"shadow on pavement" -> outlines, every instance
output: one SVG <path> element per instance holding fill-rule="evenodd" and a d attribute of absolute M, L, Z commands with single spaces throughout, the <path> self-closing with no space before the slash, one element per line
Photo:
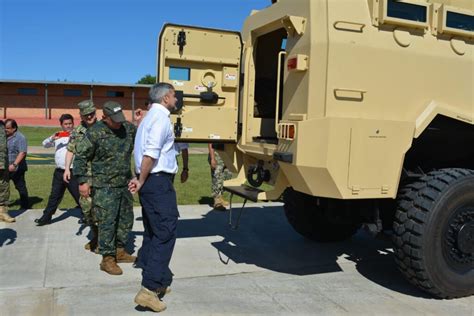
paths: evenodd
<path fill-rule="evenodd" d="M 0 229 L 0 247 L 1 247 L 13 244 L 16 241 L 17 237 L 17 233 L 15 230 L 8 228 L 4 228 Z"/>
<path fill-rule="evenodd" d="M 387 238 L 373 238 L 362 230 L 350 239 L 343 242 L 333 243 L 319 243 L 308 240 L 297 234 L 287 222 L 281 206 L 246 207 L 242 216 L 239 231 L 232 230 L 229 226 L 229 212 L 210 211 L 199 219 L 180 219 L 178 225 L 178 238 L 185 238 L 219 236 L 224 240 L 211 243 L 217 249 L 217 256 L 222 263 L 226 264 L 231 260 L 237 263 L 252 264 L 268 270 L 300 276 L 343 271 L 337 261 L 339 257 L 355 262 L 359 273 L 375 283 L 392 290 L 412 296 L 429 298 L 429 296 L 408 283 L 398 271 L 393 258 L 391 241 Z M 235 219 L 239 214 L 233 214 Z"/>

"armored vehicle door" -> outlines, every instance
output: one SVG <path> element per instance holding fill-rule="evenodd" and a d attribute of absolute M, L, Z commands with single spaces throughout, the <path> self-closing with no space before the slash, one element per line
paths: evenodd
<path fill-rule="evenodd" d="M 242 44 L 240 33 L 228 31 L 176 25 L 166 24 L 160 34 L 157 76 L 159 81 L 171 83 L 175 88 L 178 100 L 177 110 L 172 115 L 177 140 L 193 142 L 236 142 L 238 134 L 238 109 Z"/>

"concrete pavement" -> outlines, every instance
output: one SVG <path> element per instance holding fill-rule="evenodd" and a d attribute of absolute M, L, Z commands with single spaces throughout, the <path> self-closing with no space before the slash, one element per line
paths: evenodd
<path fill-rule="evenodd" d="M 333 244 L 318 244 L 303 239 L 287 224 L 280 203 L 249 204 L 243 213 L 240 230 L 232 231 L 228 226 L 228 213 L 212 211 L 207 205 L 191 206 L 180 206 L 179 235 L 171 266 L 175 276 L 171 294 L 165 297 L 168 308 L 164 315 L 271 315 L 275 314 L 310 315 L 338 315 L 342 314 L 371 315 L 474 315 L 474 297 L 451 300 L 436 300 L 408 284 L 398 272 L 394 263 L 390 242 L 385 239 L 373 239 L 362 231 L 346 242 Z M 110 276 L 99 270 L 100 257 L 84 250 L 83 246 L 87 241 L 88 228 L 81 232 L 77 222 L 79 210 L 58 211 L 52 225 L 37 228 L 32 221 L 41 214 L 39 210 L 30 210 L 17 217 L 17 223 L 11 224 L 0 223 L 0 315 L 151 315 L 150 311 L 142 311 L 132 301 L 140 286 L 140 270 L 122 263 L 123 276 Z M 143 227 L 139 208 L 136 209 L 131 248 L 135 252 L 141 244 Z"/>

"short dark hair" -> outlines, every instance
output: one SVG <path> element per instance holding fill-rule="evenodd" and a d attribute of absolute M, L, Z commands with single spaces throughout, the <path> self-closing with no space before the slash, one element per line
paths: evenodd
<path fill-rule="evenodd" d="M 17 122 L 13 119 L 6 119 L 5 122 L 5 126 L 9 124 L 11 124 L 11 127 L 15 129 L 16 131 L 18 128 Z"/>
<path fill-rule="evenodd" d="M 62 114 L 59 119 L 61 125 L 62 124 L 64 124 L 62 123 L 66 120 L 72 120 L 70 121 L 74 122 L 73 116 L 69 114 L 65 113 L 67 114 Z"/>

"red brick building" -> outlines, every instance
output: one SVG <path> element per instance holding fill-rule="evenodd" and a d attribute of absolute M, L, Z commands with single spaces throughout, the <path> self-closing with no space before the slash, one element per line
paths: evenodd
<path fill-rule="evenodd" d="M 70 113 L 79 123 L 79 115 L 77 105 L 79 102 L 87 99 L 93 100 L 99 110 L 98 113 L 99 119 L 101 116 L 101 108 L 106 101 L 111 100 L 118 102 L 123 106 L 125 114 L 128 120 L 133 120 L 133 115 L 134 109 L 143 108 L 148 98 L 149 85 L 136 84 L 132 85 L 120 84 L 70 82 L 6 80 L 0 79 L 0 117 L 4 119 L 7 118 L 14 118 L 20 125 L 51 126 L 57 126 L 59 116 L 64 113 Z"/>

